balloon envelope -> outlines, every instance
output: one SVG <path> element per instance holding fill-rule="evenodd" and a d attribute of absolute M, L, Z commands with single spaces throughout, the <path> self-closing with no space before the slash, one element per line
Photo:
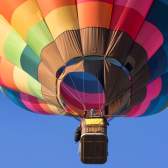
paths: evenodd
<path fill-rule="evenodd" d="M 162 0 L 152 1 L 154 0 L 101 0 L 60 0 L 62 1 L 52 0 L 45 1 L 37 0 L 13 0 L 13 1 L 0 1 L 0 80 L 1 90 L 14 102 L 18 105 L 30 111 L 42 114 L 48 114 L 65 115 L 77 117 L 84 117 L 89 110 L 94 109 L 98 115 L 103 115 L 107 118 L 120 116 L 133 117 L 151 115 L 159 112 L 166 108 L 168 103 L 168 46 L 167 42 L 168 24 L 166 21 L 168 16 L 168 5 L 166 1 Z"/>

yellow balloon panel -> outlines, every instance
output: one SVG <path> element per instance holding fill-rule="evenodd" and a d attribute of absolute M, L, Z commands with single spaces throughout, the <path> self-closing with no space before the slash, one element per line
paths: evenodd
<path fill-rule="evenodd" d="M 16 9 L 12 16 L 11 23 L 14 28 L 20 33 L 24 40 L 25 38 L 26 40 L 27 34 L 28 32 L 31 27 L 36 24 L 41 20 L 42 20 L 41 13 L 40 15 L 40 10 L 39 10 L 37 5 L 35 1 L 29 0 L 27 1 L 26 1 Z"/>
<path fill-rule="evenodd" d="M 73 6 L 70 6 L 58 8 L 50 12 L 45 18 L 46 21 L 51 33 L 52 33 L 54 39 L 56 38 L 62 33 L 69 30 L 77 29 L 79 28 L 77 12 L 76 6 L 72 5 Z"/>

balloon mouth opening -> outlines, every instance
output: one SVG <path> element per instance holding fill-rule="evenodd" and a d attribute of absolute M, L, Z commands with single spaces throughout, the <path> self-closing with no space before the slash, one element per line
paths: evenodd
<path fill-rule="evenodd" d="M 105 95 L 103 87 L 97 78 L 91 74 L 86 72 L 70 72 L 64 77 L 61 83 L 60 88 L 61 101 L 63 101 L 64 106 L 66 106 L 70 108 L 75 111 L 86 111 L 92 109 L 99 110 L 103 109 L 105 102 Z"/>
<path fill-rule="evenodd" d="M 92 109 L 93 109 L 100 112 L 100 111 L 104 111 L 105 107 L 111 104 L 111 111 L 115 112 L 116 111 L 120 111 L 118 110 L 123 109 L 123 104 L 119 103 L 122 98 L 122 96 L 113 97 L 112 99 L 112 96 L 110 101 L 108 97 L 106 96 L 108 95 L 105 84 L 104 71 L 104 62 L 111 63 L 108 65 L 112 65 L 116 70 L 117 67 L 117 71 L 120 71 L 127 80 L 131 80 L 130 75 L 129 69 L 121 64 L 119 61 L 113 58 L 106 58 L 102 56 L 87 56 L 83 57 L 78 57 L 74 58 L 69 61 L 62 67 L 57 71 L 56 76 L 59 81 L 60 79 L 60 95 L 59 99 L 64 109 L 68 109 L 70 111 L 77 112 L 75 113 L 81 114 Z M 118 107 L 122 105 L 122 108 Z M 101 64 L 101 69 L 100 67 Z"/>

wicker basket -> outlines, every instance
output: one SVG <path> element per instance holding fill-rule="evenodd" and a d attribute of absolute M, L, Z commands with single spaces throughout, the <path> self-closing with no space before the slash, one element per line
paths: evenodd
<path fill-rule="evenodd" d="M 82 131 L 81 140 L 80 138 L 81 152 L 81 160 L 83 163 L 92 164 L 101 164 L 105 163 L 107 159 L 108 149 L 108 143 L 107 132 L 107 128 L 105 120 L 102 118 L 91 118 L 89 119 L 83 119 L 81 123 Z"/>

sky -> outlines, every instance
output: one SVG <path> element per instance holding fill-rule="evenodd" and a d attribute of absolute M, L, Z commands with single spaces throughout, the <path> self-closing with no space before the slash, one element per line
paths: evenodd
<path fill-rule="evenodd" d="M 77 151 L 77 144 L 75 144 L 73 140 L 74 136 L 74 131 L 78 125 L 78 122 L 72 118 L 55 116 L 43 116 L 26 111 L 18 107 L 9 100 L 4 95 L 0 94 L 0 168 L 69 168 L 67 167 L 76 168 L 78 167 L 83 168 L 154 168 L 168 168 L 168 111 L 165 111 L 159 114 L 149 117 L 143 118 L 135 118 L 131 119 L 125 118 L 117 118 L 111 121 L 108 129 L 109 141 L 109 151 L 108 162 L 103 165 L 86 165 L 81 163 Z"/>

